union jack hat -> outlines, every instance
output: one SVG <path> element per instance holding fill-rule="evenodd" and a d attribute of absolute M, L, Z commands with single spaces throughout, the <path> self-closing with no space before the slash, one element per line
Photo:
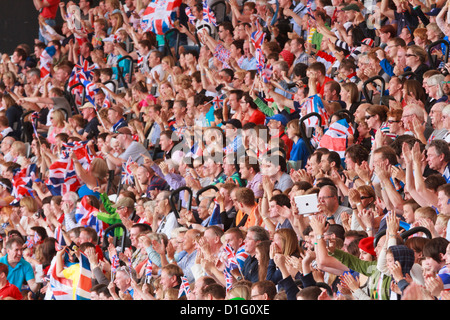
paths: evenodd
<path fill-rule="evenodd" d="M 374 45 L 374 40 L 370 38 L 366 38 L 362 40 L 362 44 L 366 45 L 370 47 L 373 47 Z"/>

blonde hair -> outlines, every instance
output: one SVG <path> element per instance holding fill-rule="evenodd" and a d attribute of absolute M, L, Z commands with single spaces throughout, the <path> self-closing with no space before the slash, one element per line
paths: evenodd
<path fill-rule="evenodd" d="M 251 298 L 251 291 L 249 287 L 245 284 L 238 284 L 234 286 L 233 286 L 228 293 L 229 300 L 230 299 L 233 297 L 238 297 L 242 298 L 246 300 L 250 300 Z"/>
<path fill-rule="evenodd" d="M 38 205 L 35 199 L 30 196 L 24 196 L 20 201 L 20 205 L 21 207 L 24 206 L 28 209 L 28 211 L 33 213 L 37 211 L 38 209 Z"/>
<path fill-rule="evenodd" d="M 53 111 L 51 117 L 57 121 L 57 126 L 60 127 L 64 127 L 64 123 L 65 117 L 64 113 L 61 110 L 57 109 Z"/>
<path fill-rule="evenodd" d="M 94 158 L 91 163 L 90 166 L 90 172 L 95 178 L 99 179 L 103 179 L 107 176 L 109 169 L 107 164 L 106 161 L 100 158 Z"/>
<path fill-rule="evenodd" d="M 422 219 L 420 218 L 430 219 L 435 225 L 437 218 L 437 214 L 435 210 L 430 206 L 425 206 L 427 207 L 421 207 L 415 210 L 414 214 L 415 220 Z"/>
<path fill-rule="evenodd" d="M 26 148 L 27 150 L 25 143 L 21 141 L 14 141 L 11 146 L 11 148 L 15 150 L 20 156 L 25 156 L 26 154 Z"/>

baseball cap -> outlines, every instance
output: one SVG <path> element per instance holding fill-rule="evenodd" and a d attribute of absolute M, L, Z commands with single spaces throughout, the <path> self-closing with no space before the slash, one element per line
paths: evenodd
<path fill-rule="evenodd" d="M 276 114 L 271 117 L 267 117 L 266 120 L 268 123 L 271 120 L 280 121 L 284 127 L 285 126 L 286 126 L 288 122 L 286 118 L 286 117 L 281 114 Z"/>
<path fill-rule="evenodd" d="M 121 207 L 134 208 L 135 201 L 131 198 L 129 197 L 123 197 L 119 199 L 112 207 L 117 209 L 117 208 Z"/>
<path fill-rule="evenodd" d="M 81 110 L 89 108 L 94 108 L 95 110 L 95 106 L 90 102 L 86 102 L 84 105 L 79 108 L 79 110 Z"/>
<path fill-rule="evenodd" d="M 122 127 L 117 130 L 116 131 L 117 134 L 123 134 L 132 135 L 132 134 L 131 130 L 127 127 Z"/>
<path fill-rule="evenodd" d="M 426 15 L 431 16 L 437 16 L 439 13 L 441 9 L 436 7 L 434 8 L 433 8 L 428 12 L 425 13 Z"/>
<path fill-rule="evenodd" d="M 374 40 L 370 38 L 366 38 L 362 40 L 362 44 L 366 45 L 370 47 L 373 47 L 374 45 Z"/>

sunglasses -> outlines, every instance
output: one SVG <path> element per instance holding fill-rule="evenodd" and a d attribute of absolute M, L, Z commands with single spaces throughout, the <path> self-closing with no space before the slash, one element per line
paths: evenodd
<path fill-rule="evenodd" d="M 386 121 L 389 123 L 398 123 L 401 121 L 391 120 Z"/>
<path fill-rule="evenodd" d="M 374 116 L 375 115 L 369 115 L 365 116 L 365 119 L 367 120 Z"/>

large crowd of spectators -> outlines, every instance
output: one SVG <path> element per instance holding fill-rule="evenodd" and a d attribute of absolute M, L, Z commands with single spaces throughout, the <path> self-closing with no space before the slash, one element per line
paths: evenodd
<path fill-rule="evenodd" d="M 59 0 L 34 0 L 39 22 L 34 45 L 19 42 L 13 53 L 3 53 L 0 65 L 0 248 L 0 299 L 61 300 L 449 300 L 450 226 L 450 124 L 449 1 L 396 0 L 366 1 L 344 0 L 173 0 L 82 0 L 64 3 Z"/>

